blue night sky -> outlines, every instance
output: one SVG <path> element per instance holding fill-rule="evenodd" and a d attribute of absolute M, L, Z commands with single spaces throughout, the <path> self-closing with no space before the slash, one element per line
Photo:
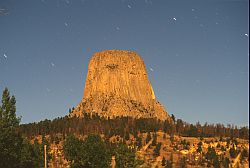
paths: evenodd
<path fill-rule="evenodd" d="M 157 98 L 167 109 L 169 113 L 190 123 L 201 122 L 231 124 L 242 126 L 248 125 L 249 106 L 248 107 L 249 43 L 248 16 L 249 12 L 247 0 L 119 0 L 0 0 L 0 92 L 6 87 L 17 97 L 17 115 L 22 117 L 22 123 L 26 123 L 59 117 L 66 115 L 70 107 L 75 106 L 81 101 L 87 72 L 88 61 L 94 52 L 111 49 L 133 50 L 143 57 L 152 84 Z"/>

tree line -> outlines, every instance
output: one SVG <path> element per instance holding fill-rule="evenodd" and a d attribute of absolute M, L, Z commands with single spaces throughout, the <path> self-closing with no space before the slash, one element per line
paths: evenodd
<path fill-rule="evenodd" d="M 43 121 L 20 125 L 18 131 L 27 137 L 31 138 L 37 135 L 49 135 L 53 138 L 54 134 L 60 133 L 64 136 L 74 133 L 80 135 L 87 135 L 92 133 L 99 134 L 103 134 L 107 137 L 111 137 L 114 135 L 119 135 L 122 137 L 127 137 L 129 133 L 135 136 L 139 133 L 162 131 L 170 135 L 176 135 L 192 137 L 226 137 L 248 139 L 249 135 L 249 131 L 248 127 L 244 127 L 238 128 L 237 126 L 229 125 L 225 126 L 222 124 L 208 124 L 206 123 L 202 125 L 198 122 L 195 124 L 190 124 L 179 119 L 175 120 L 174 115 L 171 115 L 173 122 L 157 120 L 156 118 L 140 118 L 136 119 L 131 117 L 125 117 L 105 118 L 100 116 L 96 114 L 84 113 L 83 117 L 70 117 L 66 116 L 57 118 L 52 120 L 47 119 Z"/>

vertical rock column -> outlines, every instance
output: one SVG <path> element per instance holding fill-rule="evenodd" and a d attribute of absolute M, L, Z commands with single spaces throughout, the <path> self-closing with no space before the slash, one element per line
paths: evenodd
<path fill-rule="evenodd" d="M 94 54 L 89 63 L 87 77 L 82 101 L 73 112 L 74 115 L 81 116 L 85 112 L 95 112 L 101 115 L 112 117 L 113 116 L 125 116 L 149 118 L 155 117 L 164 120 L 169 117 L 164 108 L 156 101 L 153 89 L 148 78 L 145 65 L 141 57 L 137 53 L 128 51 L 118 50 L 105 50 L 107 51 L 98 52 Z"/>

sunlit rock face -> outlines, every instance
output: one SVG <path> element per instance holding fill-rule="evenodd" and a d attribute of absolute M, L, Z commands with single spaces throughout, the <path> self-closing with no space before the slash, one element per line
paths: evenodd
<path fill-rule="evenodd" d="M 71 115 L 81 116 L 85 113 L 98 113 L 99 115 L 112 118 L 118 116 L 130 116 L 136 118 L 156 118 L 161 120 L 165 120 L 169 119 L 169 116 L 162 105 L 156 100 L 153 89 L 148 78 L 145 65 L 141 57 L 135 52 L 119 50 L 105 50 L 107 51 L 98 52 L 94 54 L 89 63 L 87 77 L 84 92 L 83 99 L 72 113 Z"/>

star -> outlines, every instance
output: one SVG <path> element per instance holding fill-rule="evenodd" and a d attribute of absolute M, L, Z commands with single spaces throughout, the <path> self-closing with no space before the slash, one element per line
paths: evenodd
<path fill-rule="evenodd" d="M 4 53 L 3 56 L 7 59 L 8 56 Z"/>
<path fill-rule="evenodd" d="M 154 69 L 150 67 L 150 71 L 153 72 L 154 70 Z"/>
<path fill-rule="evenodd" d="M 196 79 L 195 82 L 198 83 L 201 81 L 198 79 Z"/>
<path fill-rule="evenodd" d="M 85 0 L 81 0 L 82 3 L 85 3 Z"/>
<path fill-rule="evenodd" d="M 152 1 L 150 0 L 145 0 L 145 3 L 148 4 L 152 4 Z"/>
<path fill-rule="evenodd" d="M 70 2 L 69 0 L 65 0 L 65 1 L 68 5 Z"/>
<path fill-rule="evenodd" d="M 56 65 L 52 62 L 51 61 L 51 66 L 54 67 Z"/>
<path fill-rule="evenodd" d="M 0 16 L 4 16 L 9 14 L 7 9 L 1 8 L 0 9 Z"/>
<path fill-rule="evenodd" d="M 120 27 L 116 27 L 116 30 L 120 30 Z"/>
<path fill-rule="evenodd" d="M 204 26 L 201 22 L 199 26 L 201 27 L 205 27 Z"/>
<path fill-rule="evenodd" d="M 131 9 L 132 7 L 129 5 L 126 6 Z"/>
<path fill-rule="evenodd" d="M 175 17 L 172 19 L 176 21 L 177 20 Z"/>
<path fill-rule="evenodd" d="M 68 24 L 66 21 L 64 24 L 67 28 Z"/>

